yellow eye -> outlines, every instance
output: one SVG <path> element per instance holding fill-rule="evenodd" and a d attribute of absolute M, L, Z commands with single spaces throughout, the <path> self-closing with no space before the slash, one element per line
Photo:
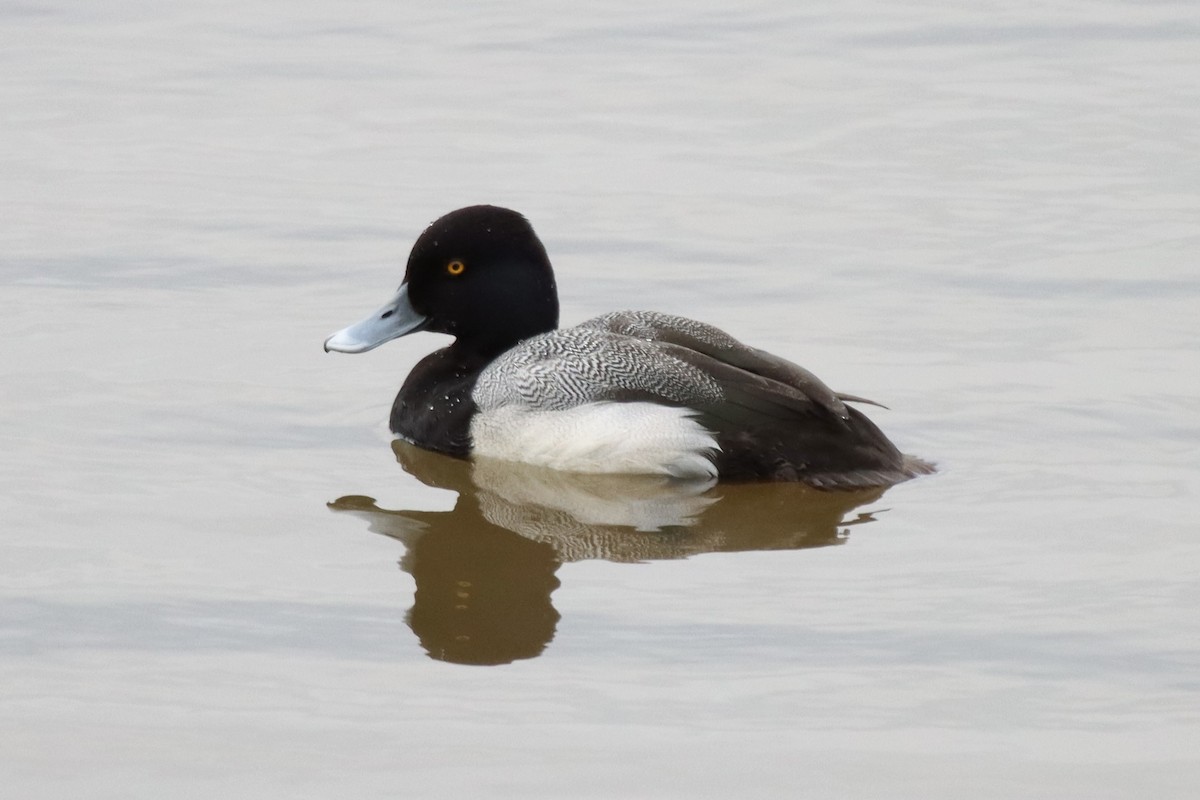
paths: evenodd
<path fill-rule="evenodd" d="M 465 270 L 465 264 L 459 260 L 455 260 L 448 263 L 446 267 L 446 270 L 450 275 L 455 276 L 461 275 Z"/>

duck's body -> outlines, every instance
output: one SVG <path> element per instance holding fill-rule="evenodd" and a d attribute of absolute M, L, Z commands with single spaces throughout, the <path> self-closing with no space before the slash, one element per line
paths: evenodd
<path fill-rule="evenodd" d="M 927 463 L 901 454 L 869 419 L 843 401 L 859 399 L 833 392 L 809 372 L 785 360 L 747 346 L 714 327 L 685 318 L 651 312 L 613 312 L 571 328 L 557 329 L 557 295 L 548 258 L 528 223 L 517 213 L 487 205 L 458 210 L 432 224 L 415 244 L 404 283 L 394 300 L 370 318 L 329 338 L 325 349 L 358 353 L 415 330 L 428 329 L 457 335 L 455 343 L 426 357 L 409 373 L 391 412 L 391 431 L 419 446 L 458 457 L 480 456 L 533 463 L 568 471 L 666 474 L 682 478 L 799 481 L 826 488 L 888 485 L 932 470 Z"/>

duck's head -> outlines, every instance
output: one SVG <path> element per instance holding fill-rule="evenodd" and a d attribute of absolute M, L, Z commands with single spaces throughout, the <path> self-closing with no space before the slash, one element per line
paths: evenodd
<path fill-rule="evenodd" d="M 456 336 L 458 346 L 486 355 L 498 354 L 526 338 L 558 327 L 558 305 L 556 285 L 546 250 L 525 218 L 513 210 L 482 204 L 456 210 L 435 221 L 419 236 L 409 256 L 405 277 L 393 299 L 365 319 L 330 336 L 324 343 L 325 351 L 356 353 L 368 351 L 390 340 L 422 329 Z"/>

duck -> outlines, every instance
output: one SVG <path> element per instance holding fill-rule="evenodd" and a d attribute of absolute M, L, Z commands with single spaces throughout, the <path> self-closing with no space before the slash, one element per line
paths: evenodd
<path fill-rule="evenodd" d="M 831 390 L 811 372 L 783 358 L 745 344 L 715 326 L 681 316 L 653 311 L 615 311 L 560 329 L 557 285 L 549 256 L 529 221 L 517 211 L 493 205 L 475 205 L 452 211 L 428 225 L 412 246 L 403 280 L 393 298 L 368 317 L 327 337 L 325 352 L 364 353 L 396 338 L 426 330 L 451 335 L 454 342 L 422 358 L 406 377 L 391 407 L 390 430 L 417 447 L 458 458 L 521 462 L 569 472 L 657 475 L 679 480 L 801 482 L 820 489 L 860 489 L 894 484 L 934 470 L 933 464 L 901 452 L 854 403 L 879 405 L 860 397 Z"/>

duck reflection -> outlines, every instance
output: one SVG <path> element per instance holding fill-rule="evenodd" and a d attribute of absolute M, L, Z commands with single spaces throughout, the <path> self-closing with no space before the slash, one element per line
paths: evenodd
<path fill-rule="evenodd" d="M 537 657 L 552 640 L 559 616 L 550 599 L 559 582 L 555 572 L 562 563 L 590 559 L 629 562 L 683 558 L 701 553 L 812 548 L 843 543 L 851 526 L 873 520 L 869 512 L 847 519 L 854 509 L 878 499 L 885 491 L 823 492 L 792 483 L 735 485 L 696 484 L 641 476 L 577 475 L 506 462 L 456 460 L 396 440 L 392 447 L 402 467 L 427 485 L 459 493 L 453 511 L 383 510 L 369 497 L 347 495 L 329 504 L 331 509 L 364 517 L 371 531 L 397 539 L 407 547 L 399 566 L 416 580 L 415 600 L 406 620 L 431 658 L 458 663 L 490 665 Z"/>

